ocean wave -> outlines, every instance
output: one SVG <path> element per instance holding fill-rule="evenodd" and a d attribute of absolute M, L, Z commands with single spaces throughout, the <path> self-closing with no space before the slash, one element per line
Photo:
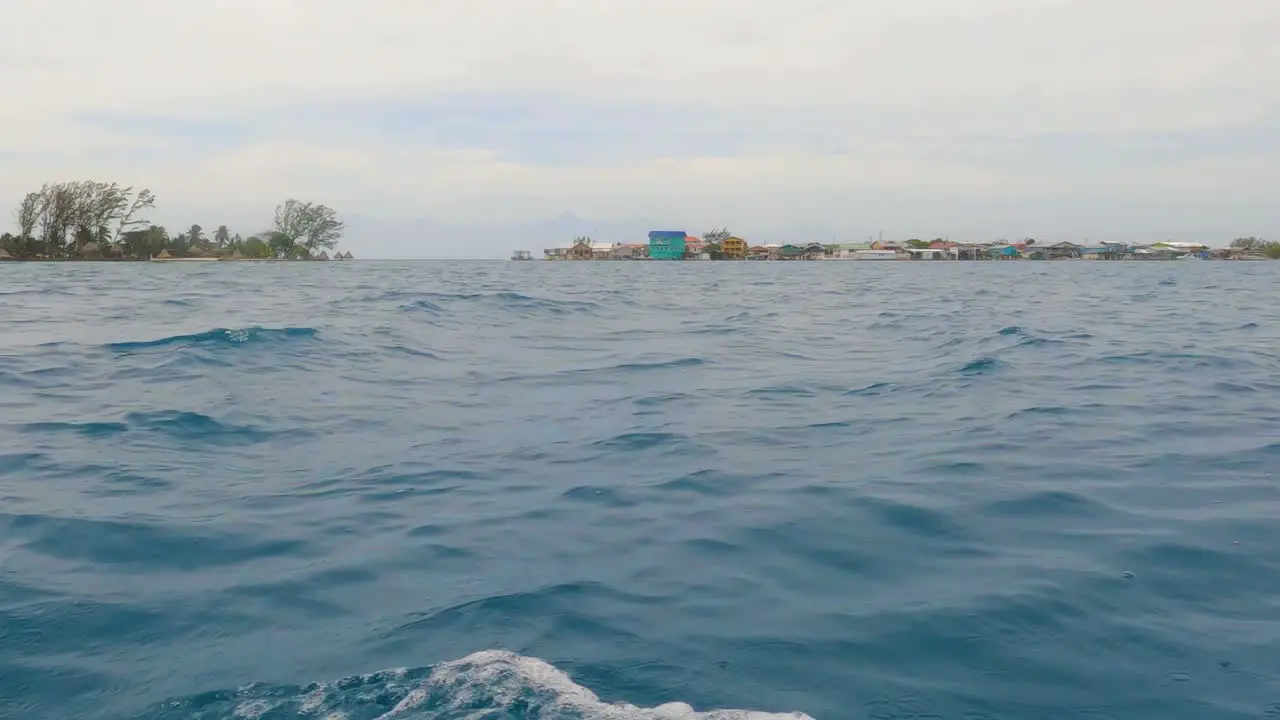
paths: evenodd
<path fill-rule="evenodd" d="M 318 335 L 318 329 L 306 327 L 263 328 L 257 326 L 237 329 L 218 328 L 198 333 L 167 336 L 156 340 L 119 342 L 107 344 L 108 349 L 125 352 L 152 349 L 197 346 L 240 346 L 253 343 L 281 342 L 303 338 L 311 338 Z"/>
<path fill-rule="evenodd" d="M 861 387 L 848 390 L 843 393 L 848 396 L 870 396 L 883 395 L 892 392 L 898 388 L 897 384 L 885 382 L 877 382 Z"/>
<path fill-rule="evenodd" d="M 28 423 L 18 426 L 23 432 L 34 434 L 72 434 L 90 438 L 104 438 L 133 432 L 154 433 L 186 442 L 226 445 L 259 443 L 278 437 L 281 430 L 222 421 L 198 412 L 167 410 L 163 411 L 126 413 L 122 421 L 41 421 Z M 289 432 L 302 433 L 306 431 L 295 430 Z"/>
<path fill-rule="evenodd" d="M 392 300 L 401 302 L 401 310 L 416 310 L 437 313 L 444 312 L 451 304 L 489 304 L 500 310 L 526 310 L 543 311 L 553 314 L 588 313 L 600 309 L 599 303 L 581 300 L 543 298 L 516 292 L 506 291 L 482 293 L 438 293 L 434 292 L 418 293 L 397 291 L 366 299 L 381 301 Z"/>
<path fill-rule="evenodd" d="M 800 712 L 778 713 L 744 710 L 713 710 L 698 712 L 686 703 L 675 702 L 649 708 L 619 703 L 604 703 L 593 691 L 575 683 L 567 674 L 542 660 L 505 651 L 484 651 L 432 667 L 417 669 L 393 669 L 300 687 L 279 686 L 257 683 L 232 691 L 211 692 L 169 702 L 142 716 L 148 720 L 273 720 L 285 718 L 327 720 L 814 720 Z"/>
<path fill-rule="evenodd" d="M 0 324 L 0 706 L 18 718 L 215 720 L 309 718 L 453 720 L 751 718 L 749 711 L 799 710 L 817 718 L 1236 720 L 1264 717 L 1274 702 L 1280 531 L 1273 518 L 1280 457 L 1280 305 L 1264 302 L 1279 266 L 1258 263 L 1179 266 L 1176 286 L 1157 287 L 1169 264 L 900 263 L 648 264 L 356 263 L 334 274 L 295 264 L 260 266 L 272 283 L 232 263 L 178 274 L 134 264 L 0 266 L 35 284 L 74 289 L 66 297 L 9 296 Z M 483 648 L 507 648 L 520 654 L 464 656 Z"/>
<path fill-rule="evenodd" d="M 642 360 L 595 367 L 564 369 L 541 374 L 521 373 L 500 376 L 494 379 L 499 382 L 522 382 L 532 384 L 557 384 L 576 385 L 592 380 L 612 380 L 616 378 L 636 374 L 669 370 L 682 370 L 711 364 L 708 360 L 696 357 L 684 357 L 667 360 L 648 361 Z"/>
<path fill-rule="evenodd" d="M 686 357 L 664 361 L 642 362 L 625 363 L 604 369 L 610 371 L 641 371 L 684 368 L 693 367 L 708 364 L 706 359 L 695 357 Z"/>
<path fill-rule="evenodd" d="M 185 571 L 202 571 L 244 564 L 264 557 L 305 554 L 305 544 L 296 540 L 264 538 L 260 536 L 159 522 L 135 517 L 115 519 L 90 519 L 39 514 L 16 514 L 0 513 L 0 535 L 18 541 L 25 550 L 43 557 L 73 562 L 88 562 L 114 568 L 166 568 Z"/>
<path fill-rule="evenodd" d="M 994 373 L 1000 369 L 1001 365 L 1001 361 L 994 357 L 989 356 L 985 356 L 973 360 L 965 364 L 959 369 L 959 373 L 963 375 L 982 375 Z"/>

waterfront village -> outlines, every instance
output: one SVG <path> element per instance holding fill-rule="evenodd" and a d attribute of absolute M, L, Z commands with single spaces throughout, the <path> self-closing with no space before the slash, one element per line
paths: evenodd
<path fill-rule="evenodd" d="M 557 261 L 636 260 L 731 260 L 764 261 L 865 260 L 980 260 L 1003 261 L 1032 260 L 1167 260 L 1184 259 L 1259 260 L 1280 257 L 1280 244 L 1249 238 L 1239 238 L 1225 248 L 1215 248 L 1200 243 L 1171 241 L 1140 245 L 1109 241 L 1093 243 L 1045 242 L 1029 239 L 1013 242 L 956 242 L 945 239 L 894 241 L 879 240 L 863 243 L 754 244 L 723 229 L 699 237 L 680 231 L 652 231 L 646 243 L 599 243 L 585 237 L 543 251 L 545 259 Z M 530 251 L 515 251 L 512 260 L 533 260 Z"/>

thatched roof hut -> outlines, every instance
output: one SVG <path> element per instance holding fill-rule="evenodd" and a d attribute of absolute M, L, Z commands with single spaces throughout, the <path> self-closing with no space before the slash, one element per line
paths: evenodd
<path fill-rule="evenodd" d="M 167 249 L 162 249 L 160 253 L 154 257 L 167 259 L 172 257 L 172 256 Z"/>
<path fill-rule="evenodd" d="M 0 248 L 0 260 L 12 260 L 13 258 L 11 254 L 3 248 Z"/>
<path fill-rule="evenodd" d="M 326 252 L 322 250 L 314 259 L 321 261 L 326 261 L 331 260 Z"/>

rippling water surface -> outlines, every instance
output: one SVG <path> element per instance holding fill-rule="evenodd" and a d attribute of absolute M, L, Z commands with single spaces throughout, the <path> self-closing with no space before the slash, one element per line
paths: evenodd
<path fill-rule="evenodd" d="M 0 716 L 20 718 L 521 718 L 682 718 L 1223 720 L 1280 717 L 1280 306 L 1274 294 L 1280 263 L 354 263 L 337 264 L 14 264 L 0 266 Z"/>

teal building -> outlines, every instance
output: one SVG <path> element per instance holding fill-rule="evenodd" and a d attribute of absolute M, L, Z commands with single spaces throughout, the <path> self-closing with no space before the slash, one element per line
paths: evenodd
<path fill-rule="evenodd" d="M 650 259 L 671 260 L 683 260 L 686 250 L 686 233 L 682 231 L 650 231 L 649 236 L 649 255 Z"/>

